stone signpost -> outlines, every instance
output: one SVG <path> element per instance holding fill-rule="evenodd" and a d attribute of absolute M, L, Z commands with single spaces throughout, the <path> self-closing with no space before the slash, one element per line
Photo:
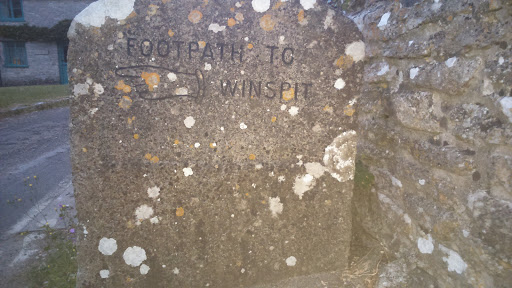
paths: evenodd
<path fill-rule="evenodd" d="M 78 287 L 247 287 L 280 283 L 346 268 L 351 236 L 351 204 L 356 146 L 356 135 L 353 115 L 361 84 L 364 47 L 357 26 L 321 1 L 247 0 L 243 1 L 195 0 L 100 0 L 93 3 L 75 18 L 70 29 L 69 71 L 74 97 L 72 107 L 72 161 L 78 216 L 84 232 L 78 248 Z"/>

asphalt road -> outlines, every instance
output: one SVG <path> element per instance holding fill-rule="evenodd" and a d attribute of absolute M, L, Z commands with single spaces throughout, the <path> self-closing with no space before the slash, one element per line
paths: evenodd
<path fill-rule="evenodd" d="M 74 205 L 73 191 L 71 180 L 70 151 L 69 144 L 69 107 L 55 109 L 39 111 L 9 118 L 0 119 L 0 239 L 5 239 L 12 235 L 24 231 L 33 231 L 38 229 L 47 222 L 52 226 L 59 225 L 59 218 L 55 210 L 60 204 Z"/>

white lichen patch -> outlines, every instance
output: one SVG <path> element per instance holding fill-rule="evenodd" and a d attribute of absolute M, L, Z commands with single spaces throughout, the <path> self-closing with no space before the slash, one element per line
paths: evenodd
<path fill-rule="evenodd" d="M 344 132 L 333 140 L 331 144 L 325 148 L 325 151 L 323 159 L 324 165 L 329 173 L 340 182 L 344 182 L 348 180 L 352 180 L 354 176 L 355 165 L 356 143 L 357 133 L 352 130 Z"/>
<path fill-rule="evenodd" d="M 247 125 L 246 124 L 242 122 L 243 123 L 240 123 L 239 127 L 240 125 L 240 129 L 244 130 L 247 129 Z"/>
<path fill-rule="evenodd" d="M 266 11 L 270 8 L 270 0 L 252 0 L 252 6 L 255 11 L 258 12 L 262 13 Z M 239 3 L 238 1 L 237 3 Z"/>
<path fill-rule="evenodd" d="M 447 256 L 449 257 L 442 257 L 443 261 L 447 263 L 448 267 L 448 271 L 452 272 L 456 272 L 457 274 L 461 274 L 467 269 L 467 265 L 457 252 L 454 251 L 440 244 L 439 243 L 439 247 L 441 251 L 449 255 Z"/>
<path fill-rule="evenodd" d="M 289 266 L 295 266 L 297 262 L 297 259 L 293 256 L 289 256 L 291 257 L 288 257 L 285 261 L 288 267 Z"/>
<path fill-rule="evenodd" d="M 453 57 L 448 59 L 445 61 L 446 66 L 450 68 L 453 67 L 453 66 L 455 63 L 457 59 L 457 57 Z"/>
<path fill-rule="evenodd" d="M 352 57 L 353 61 L 356 63 L 363 60 L 365 56 L 365 45 L 363 41 L 355 41 L 357 42 L 353 42 L 346 46 L 345 50 L 345 54 Z"/>
<path fill-rule="evenodd" d="M 281 214 L 283 210 L 283 205 L 280 201 L 280 197 L 273 197 L 275 198 L 269 197 L 269 208 L 272 213 L 272 217 L 277 217 L 279 213 L 280 214 Z"/>
<path fill-rule="evenodd" d="M 160 188 L 156 186 L 152 187 L 151 187 L 147 189 L 147 191 L 148 197 L 153 198 L 157 198 L 160 194 Z"/>
<path fill-rule="evenodd" d="M 140 222 L 146 219 L 149 219 L 153 214 L 154 213 L 153 208 L 145 204 L 144 204 L 136 208 L 135 214 L 137 221 L 138 219 L 137 224 L 140 224 Z"/>
<path fill-rule="evenodd" d="M 191 128 L 193 127 L 195 123 L 195 119 L 191 116 L 189 116 L 185 118 L 184 123 L 187 128 Z"/>
<path fill-rule="evenodd" d="M 112 255 L 117 249 L 117 244 L 116 239 L 103 237 L 99 242 L 98 249 L 103 255 Z"/>
<path fill-rule="evenodd" d="M 500 104 L 502 107 L 502 111 L 508 118 L 509 122 L 511 122 L 512 124 L 512 97 L 505 97 L 500 100 Z"/>
<path fill-rule="evenodd" d="M 193 171 L 192 168 L 188 167 L 187 168 L 183 168 L 183 172 L 185 177 L 187 177 L 193 175 Z"/>
<path fill-rule="evenodd" d="M 212 65 L 208 63 L 205 63 L 204 70 L 207 71 L 208 71 L 212 69 Z"/>
<path fill-rule="evenodd" d="M 419 184 L 423 186 L 424 184 L 425 186 L 426 181 L 423 179 L 421 179 L 417 182 L 419 182 Z"/>
<path fill-rule="evenodd" d="M 284 104 L 283 103 L 280 107 L 281 112 L 282 111 L 286 110 L 287 106 Z"/>
<path fill-rule="evenodd" d="M 175 90 L 175 95 L 188 95 L 188 88 L 184 87 L 180 87 L 176 89 Z"/>
<path fill-rule="evenodd" d="M 294 193 L 299 196 L 299 199 L 302 199 L 304 193 L 308 191 L 313 188 L 315 184 L 315 180 L 313 176 L 309 174 L 305 174 L 307 175 L 300 175 L 295 178 L 295 181 L 293 187 Z"/>
<path fill-rule="evenodd" d="M 195 143 L 194 146 L 196 148 L 198 148 L 202 145 L 199 143 Z"/>
<path fill-rule="evenodd" d="M 283 176 L 279 176 L 278 178 L 278 182 L 280 183 L 285 181 L 285 176 L 281 175 Z"/>
<path fill-rule="evenodd" d="M 377 73 L 378 76 L 381 76 L 385 74 L 389 71 L 389 66 L 386 62 L 380 64 L 380 69 Z"/>
<path fill-rule="evenodd" d="M 328 9 L 326 17 L 324 21 L 324 29 L 326 30 L 332 26 L 333 26 L 333 20 L 335 13 L 335 11 L 330 9 Z"/>
<path fill-rule="evenodd" d="M 209 25 L 208 30 L 213 32 L 216 33 L 220 32 L 225 30 L 226 26 L 222 26 L 216 23 L 213 23 Z"/>
<path fill-rule="evenodd" d="M 177 75 L 174 73 L 171 72 L 167 74 L 167 78 L 168 78 L 170 82 L 173 82 L 177 80 Z"/>
<path fill-rule="evenodd" d="M 123 254 L 123 258 L 126 264 L 135 267 L 139 266 L 141 263 L 147 259 L 146 253 L 144 249 L 143 248 L 136 246 L 132 246 L 134 247 L 128 247 Z"/>
<path fill-rule="evenodd" d="M 134 10 L 134 6 L 135 0 L 99 0 L 92 3 L 76 16 L 70 26 L 68 33 L 68 37 L 71 38 L 76 35 L 75 29 L 78 22 L 85 27 L 93 26 L 94 27 L 101 27 L 105 22 L 107 17 L 118 20 L 122 20 L 129 16 Z"/>
<path fill-rule="evenodd" d="M 382 27 L 385 27 L 388 23 L 389 18 L 391 14 L 391 12 L 386 12 L 388 13 L 383 14 L 377 26 L 378 26 L 380 30 L 385 29 Z"/>
<path fill-rule="evenodd" d="M 300 0 L 300 4 L 301 4 L 304 10 L 308 10 L 314 8 L 315 4 L 316 4 L 316 0 Z"/>
<path fill-rule="evenodd" d="M 321 163 L 315 162 L 311 162 L 313 163 L 307 163 L 304 165 L 306 169 L 307 174 L 309 174 L 313 176 L 315 178 L 319 178 L 325 173 L 326 169 Z"/>
<path fill-rule="evenodd" d="M 335 82 L 334 87 L 338 90 L 340 90 L 344 88 L 346 84 L 345 85 L 345 81 L 341 78 L 338 78 Z"/>
<path fill-rule="evenodd" d="M 101 278 L 104 279 L 109 278 L 110 272 L 111 271 L 107 270 L 103 269 L 105 270 L 100 270 L 100 272 L 99 273 Z"/>
<path fill-rule="evenodd" d="M 95 83 L 93 86 L 94 91 L 95 95 L 100 95 L 104 93 L 104 89 L 102 85 L 98 83 Z"/>
<path fill-rule="evenodd" d="M 418 67 L 413 67 L 415 68 L 411 68 L 410 71 L 410 79 L 413 79 L 418 75 L 419 69 Z"/>
<path fill-rule="evenodd" d="M 152 218 L 151 217 L 150 222 L 152 224 L 157 224 L 159 223 L 159 219 L 158 216 L 156 216 Z"/>
<path fill-rule="evenodd" d="M 89 112 L 92 116 L 93 115 L 98 111 L 98 108 L 93 108 L 89 110 Z"/>
<path fill-rule="evenodd" d="M 173 270 L 173 273 L 176 275 L 178 275 L 180 271 L 179 270 L 176 266 Z"/>
<path fill-rule="evenodd" d="M 148 265 L 144 264 L 141 265 L 139 270 L 142 275 L 144 275 L 148 274 L 148 273 L 150 269 L 150 267 Z"/>
<path fill-rule="evenodd" d="M 291 116 L 296 116 L 298 114 L 299 110 L 299 108 L 295 106 L 291 106 L 289 110 L 290 111 L 288 111 Z"/>
<path fill-rule="evenodd" d="M 417 246 L 420 252 L 424 254 L 432 254 L 434 247 L 433 240 L 430 234 L 429 235 L 428 233 L 427 238 L 418 238 L 417 242 Z"/>
<path fill-rule="evenodd" d="M 88 94 L 89 84 L 85 83 L 81 84 L 80 82 L 79 84 L 75 84 L 73 89 L 73 93 L 75 97 L 83 95 L 87 95 Z"/>
<path fill-rule="evenodd" d="M 392 185 L 398 187 L 402 188 L 402 184 L 400 180 L 392 176 L 389 177 L 391 177 Z"/>

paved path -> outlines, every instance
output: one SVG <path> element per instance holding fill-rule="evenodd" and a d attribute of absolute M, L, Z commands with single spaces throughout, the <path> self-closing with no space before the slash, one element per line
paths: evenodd
<path fill-rule="evenodd" d="M 39 111 L 8 118 L 0 119 L 0 279 L 18 271 L 18 267 L 24 267 L 28 261 L 33 262 L 39 251 L 43 234 L 37 232 L 43 224 L 47 222 L 54 227 L 62 227 L 63 223 L 55 210 L 62 204 L 74 206 L 73 188 L 71 182 L 71 173 L 69 139 L 69 107 Z M 19 232 L 34 231 L 23 236 Z"/>

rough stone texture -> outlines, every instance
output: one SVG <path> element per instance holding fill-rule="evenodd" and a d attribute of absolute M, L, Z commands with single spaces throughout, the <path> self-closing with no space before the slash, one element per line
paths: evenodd
<path fill-rule="evenodd" d="M 369 60 L 365 63 L 364 86 L 357 113 L 360 135 L 358 146 L 358 156 L 361 169 L 356 169 L 354 199 L 354 239 L 368 247 L 377 247 L 386 253 L 376 275 L 375 287 L 509 287 L 512 282 L 512 188 L 512 125 L 503 108 L 503 99 L 512 93 L 511 61 L 512 29 L 511 21 L 512 9 L 510 1 L 425 1 L 345 1 L 344 7 L 363 33 Z M 390 12 L 387 22 L 382 17 Z"/>
<path fill-rule="evenodd" d="M 300 287 L 293 283 L 312 283 L 311 287 L 322 287 L 322 279 L 329 279 L 330 285 L 341 286 L 341 277 L 333 276 L 347 268 L 351 235 L 351 205 L 355 160 L 356 128 L 353 116 L 363 73 L 364 45 L 357 27 L 341 14 L 316 1 L 271 1 L 268 10 L 266 1 L 123 1 L 123 11 L 111 10 L 108 1 L 98 1 L 84 13 L 106 19 L 77 17 L 71 35 L 70 74 L 74 96 L 72 107 L 72 156 L 75 191 L 79 221 L 85 228 L 78 252 L 80 287 L 244 287 L 259 285 Z M 101 238 L 116 239 L 117 250 L 111 255 L 103 255 L 98 249 Z M 131 15 L 125 7 L 135 7 Z"/>

